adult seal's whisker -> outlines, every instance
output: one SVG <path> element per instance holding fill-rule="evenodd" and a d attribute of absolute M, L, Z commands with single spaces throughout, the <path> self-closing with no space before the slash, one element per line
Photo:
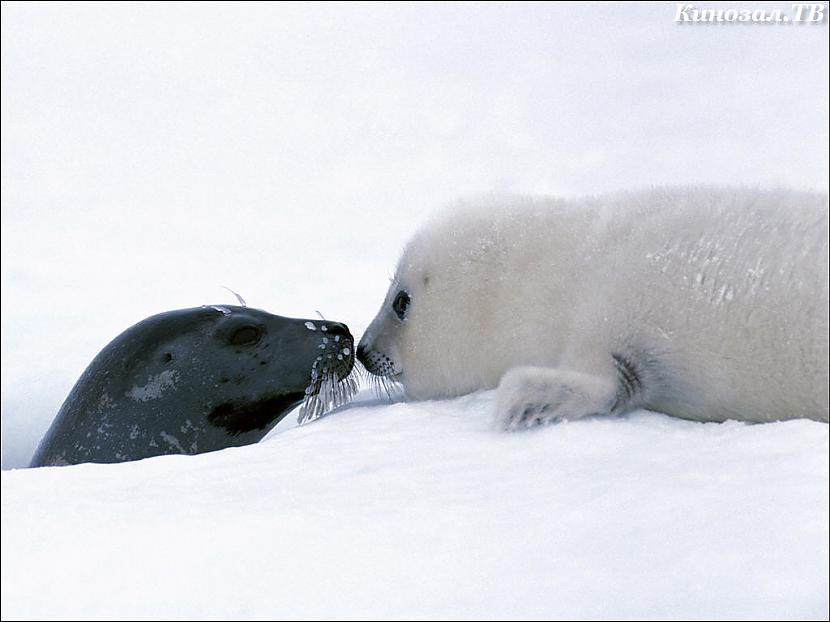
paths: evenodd
<path fill-rule="evenodd" d="M 357 393 L 358 385 L 355 379 L 351 375 L 338 379 L 337 373 L 328 373 L 322 376 L 317 376 L 306 390 L 306 394 L 298 413 L 298 423 L 302 425 L 320 417 L 329 411 L 345 404 Z"/>
<path fill-rule="evenodd" d="M 223 285 L 222 287 L 234 295 L 239 303 L 241 307 L 247 307 L 246 301 L 242 298 L 240 294 L 228 287 Z"/>

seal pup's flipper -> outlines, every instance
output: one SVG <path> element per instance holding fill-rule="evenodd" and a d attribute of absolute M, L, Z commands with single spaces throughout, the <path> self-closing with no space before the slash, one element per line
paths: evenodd
<path fill-rule="evenodd" d="M 496 428 L 512 431 L 560 421 L 579 419 L 586 416 L 612 414 L 631 408 L 637 389 L 633 380 L 623 382 L 611 375 L 607 377 L 568 370 L 540 367 L 516 367 L 506 372 L 498 385 L 495 418 Z"/>

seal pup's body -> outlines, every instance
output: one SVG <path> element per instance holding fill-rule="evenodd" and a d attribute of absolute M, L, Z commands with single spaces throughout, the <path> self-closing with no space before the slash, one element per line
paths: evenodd
<path fill-rule="evenodd" d="M 418 399 L 452 396 L 499 385 L 496 417 L 500 426 L 511 429 L 559 419 L 620 412 L 642 407 L 685 418 L 706 421 L 740 420 L 760 422 L 795 418 L 828 419 L 828 212 L 826 195 L 802 192 L 695 188 L 663 189 L 574 200 L 515 198 L 462 207 L 425 225 L 406 247 L 384 304 L 361 341 L 357 354 L 369 371 L 399 381 L 408 397 Z"/>

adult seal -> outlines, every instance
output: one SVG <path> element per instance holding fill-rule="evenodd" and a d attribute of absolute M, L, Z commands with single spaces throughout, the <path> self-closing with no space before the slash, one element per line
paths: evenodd
<path fill-rule="evenodd" d="M 352 337 L 344 323 L 286 318 L 248 307 L 218 305 L 165 312 L 143 320 L 116 337 L 89 365 L 70 393 L 34 455 L 31 467 L 89 462 L 122 462 L 165 454 L 195 454 L 257 442 L 297 404 L 304 401 L 301 416 L 310 417 L 343 400 L 354 391 Z"/>
<path fill-rule="evenodd" d="M 692 188 L 656 189 L 573 200 L 510 198 L 463 206 L 426 224 L 407 245 L 383 305 L 359 343 L 358 359 L 384 382 L 398 383 L 410 399 L 447 397 L 497 386 L 495 419 L 501 429 L 520 429 L 547 422 L 647 408 L 673 416 L 702 421 L 739 420 L 757 422 L 803 418 L 828 421 L 828 195 L 784 190 Z"/>

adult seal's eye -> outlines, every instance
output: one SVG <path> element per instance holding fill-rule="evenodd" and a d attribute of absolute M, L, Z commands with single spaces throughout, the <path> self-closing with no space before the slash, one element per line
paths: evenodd
<path fill-rule="evenodd" d="M 397 294 L 392 304 L 392 307 L 398 317 L 402 320 L 404 319 L 409 306 L 411 302 L 411 299 L 407 292 L 400 290 Z"/>
<path fill-rule="evenodd" d="M 249 325 L 248 326 L 244 326 L 236 330 L 231 336 L 229 341 L 233 345 L 251 345 L 257 342 L 260 337 L 260 331 L 257 327 Z"/>

